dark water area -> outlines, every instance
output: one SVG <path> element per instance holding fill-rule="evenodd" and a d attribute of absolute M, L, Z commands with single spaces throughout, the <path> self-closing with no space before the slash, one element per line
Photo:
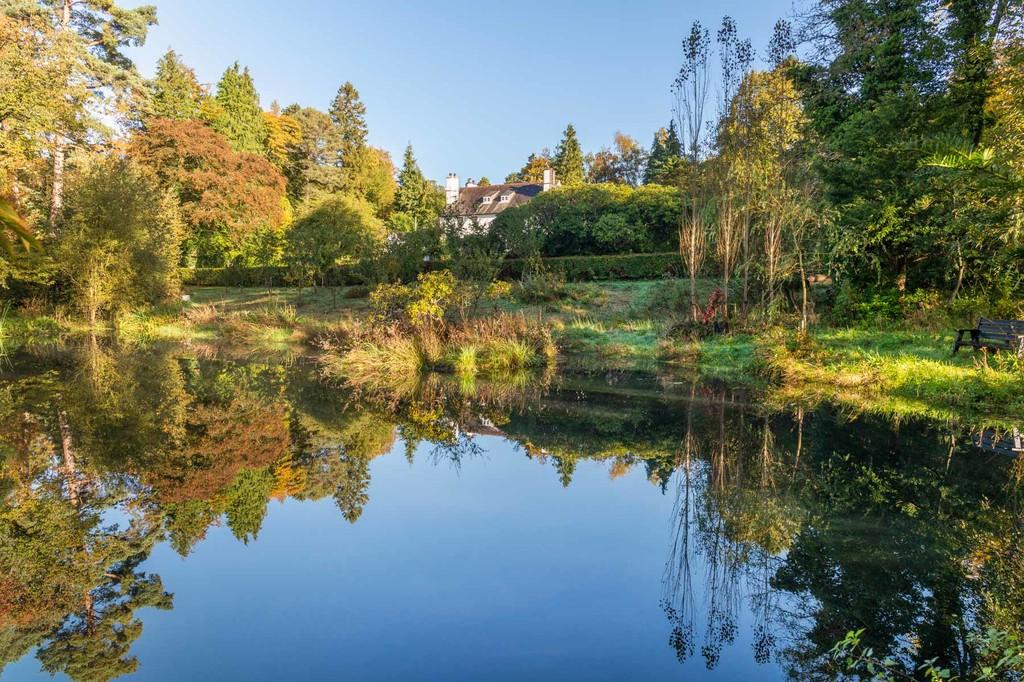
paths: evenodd
<path fill-rule="evenodd" d="M 962 673 L 980 665 L 974 635 L 990 627 L 1020 632 L 1024 618 L 1020 465 L 982 425 L 952 425 L 848 415 L 833 407 L 771 407 L 763 397 L 729 385 L 625 376 L 516 376 L 502 382 L 466 382 L 435 376 L 375 393 L 354 393 L 321 377 L 314 363 L 197 358 L 181 348 L 116 349 L 93 344 L 79 349 L 25 353 L 4 360 L 0 381 L 0 680 L 150 680 L 474 680 L 833 679 L 829 651 L 849 630 L 864 629 L 864 642 L 910 671 L 929 658 Z"/>

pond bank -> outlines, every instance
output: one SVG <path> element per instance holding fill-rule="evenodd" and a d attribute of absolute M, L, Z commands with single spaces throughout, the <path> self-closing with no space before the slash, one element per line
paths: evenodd
<path fill-rule="evenodd" d="M 952 330 L 814 329 L 802 339 L 791 328 L 779 327 L 712 337 L 697 341 L 670 337 L 667 332 L 676 293 L 666 281 L 572 285 L 566 299 L 527 306 L 512 300 L 498 300 L 478 313 L 485 318 L 507 313 L 521 314 L 546 329 L 558 350 L 557 365 L 568 371 L 601 372 L 618 371 L 722 379 L 763 389 L 769 400 L 782 404 L 809 404 L 828 401 L 859 411 L 1010 426 L 1019 425 L 1024 415 L 1024 366 L 1009 354 L 987 356 L 969 353 L 951 356 Z M 362 325 L 369 313 L 368 302 L 344 288 L 313 291 L 204 288 L 191 290 L 191 301 L 180 306 L 124 317 L 103 331 L 131 344 L 170 340 L 217 353 L 227 352 L 331 355 L 326 339 Z M 89 333 L 83 326 L 55 317 L 10 315 L 3 326 L 7 347 L 55 342 L 63 337 Z M 450 355 L 448 370 L 459 370 Z"/>

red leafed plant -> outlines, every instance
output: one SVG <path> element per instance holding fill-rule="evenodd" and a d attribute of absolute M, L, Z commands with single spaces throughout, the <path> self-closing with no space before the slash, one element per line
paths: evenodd
<path fill-rule="evenodd" d="M 710 295 L 707 306 L 702 311 L 698 311 L 700 321 L 706 324 L 710 324 L 718 319 L 718 308 L 724 301 L 724 292 L 717 287 Z"/>

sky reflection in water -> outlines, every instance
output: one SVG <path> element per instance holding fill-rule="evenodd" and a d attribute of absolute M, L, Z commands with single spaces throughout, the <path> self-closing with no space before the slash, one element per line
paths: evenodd
<path fill-rule="evenodd" d="M 0 439 L 6 501 L 1 529 L 9 597 L 0 603 L 2 680 L 47 679 L 49 670 L 81 679 L 107 679 L 118 672 L 139 680 L 376 679 L 776 679 L 825 675 L 825 653 L 847 629 L 866 627 L 870 645 L 913 662 L 938 655 L 954 665 L 964 653 L 963 623 L 1018 622 L 1020 516 L 1009 460 L 977 450 L 965 436 L 949 444 L 950 428 L 841 417 L 828 408 L 774 413 L 738 390 L 703 384 L 681 384 L 664 393 L 656 383 L 559 376 L 540 387 L 466 386 L 435 378 L 410 395 L 357 399 L 318 380 L 312 368 L 182 359 L 172 351 L 121 354 L 97 349 L 77 354 L 17 359 L 4 377 Z M 88 575 L 52 568 L 98 556 L 106 540 L 121 553 L 107 571 Z M 92 512 L 104 520 L 74 532 L 21 534 L 29 520 L 50 528 Z M 65 462 L 60 419 L 72 435 L 73 469 Z"/>

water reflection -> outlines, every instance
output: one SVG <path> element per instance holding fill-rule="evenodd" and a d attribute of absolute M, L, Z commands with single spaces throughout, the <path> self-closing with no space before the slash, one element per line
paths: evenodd
<path fill-rule="evenodd" d="M 315 366 L 196 360 L 176 348 L 114 349 L 94 342 L 73 351 L 18 357 L 4 375 L 0 401 L 0 668 L 34 652 L 41 670 L 80 680 L 108 680 L 140 669 L 131 647 L 142 634 L 141 608 L 172 609 L 173 595 L 142 565 L 158 542 L 187 558 L 215 525 L 224 524 L 242 544 L 258 539 L 271 500 L 331 500 L 346 523 L 357 523 L 368 503 L 372 460 L 399 447 L 411 462 L 424 451 L 432 464 L 453 467 L 486 466 L 487 435 L 505 438 L 569 487 L 581 461 L 604 460 L 613 479 L 641 466 L 654 494 L 675 499 L 660 598 L 669 655 L 716 671 L 727 652 L 798 679 L 829 676 L 826 652 L 849 629 L 866 628 L 865 644 L 900 660 L 907 671 L 934 657 L 962 673 L 978 665 L 968 634 L 989 625 L 1020 632 L 1024 611 L 1020 478 L 1012 458 L 975 448 L 969 432 L 926 424 L 894 425 L 880 418 L 850 418 L 825 408 L 772 412 L 727 386 L 690 383 L 665 390 L 651 383 L 580 377 L 513 377 L 507 382 L 468 384 L 436 376 L 389 393 L 354 393 L 321 380 Z M 739 641 L 750 643 L 749 652 L 736 652 Z"/>

